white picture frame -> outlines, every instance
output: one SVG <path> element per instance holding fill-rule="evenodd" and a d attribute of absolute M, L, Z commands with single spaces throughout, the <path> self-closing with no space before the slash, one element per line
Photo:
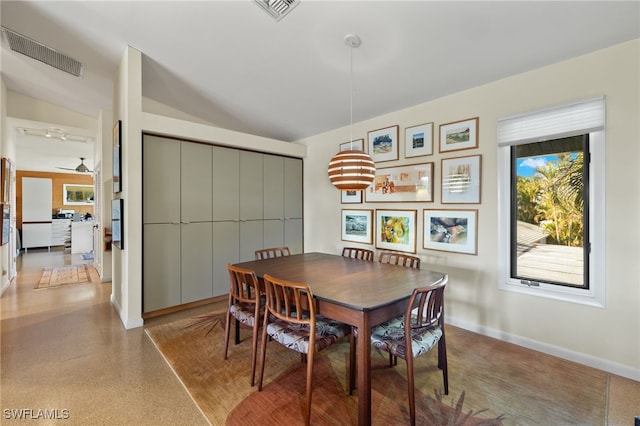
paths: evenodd
<path fill-rule="evenodd" d="M 398 160 L 399 156 L 398 151 L 398 125 L 392 126 L 368 132 L 368 153 L 374 162 L 380 162 Z"/>
<path fill-rule="evenodd" d="M 441 159 L 441 196 L 443 204 L 479 204 L 481 201 L 481 155 L 469 156 Z"/>
<path fill-rule="evenodd" d="M 341 216 L 341 241 L 347 241 L 368 244 L 373 244 L 373 209 L 343 209 Z"/>
<path fill-rule="evenodd" d="M 380 209 L 376 211 L 376 220 L 375 224 L 376 230 L 376 248 L 387 250 L 416 253 L 417 215 L 417 210 L 392 210 Z"/>

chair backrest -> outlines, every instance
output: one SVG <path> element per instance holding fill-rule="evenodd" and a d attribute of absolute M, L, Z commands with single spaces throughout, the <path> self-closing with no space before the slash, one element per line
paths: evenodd
<path fill-rule="evenodd" d="M 379 254 L 379 263 L 385 263 L 399 265 L 413 268 L 420 269 L 420 258 L 416 256 L 409 255 L 402 253 L 384 251 Z"/>
<path fill-rule="evenodd" d="M 429 326 L 444 326 L 444 290 L 448 280 L 448 275 L 446 275 L 438 282 L 429 286 L 414 289 L 405 310 L 405 333 L 409 336 L 412 329 L 417 329 Z M 410 328 L 406 326 L 406 324 L 410 324 Z"/>
<path fill-rule="evenodd" d="M 261 260 L 265 259 L 286 256 L 290 256 L 290 249 L 285 246 L 283 247 L 277 247 L 267 248 L 255 251 L 255 260 Z"/>
<path fill-rule="evenodd" d="M 263 277 L 266 291 L 266 315 L 270 314 L 277 318 L 291 323 L 300 324 L 310 324 L 310 336 L 315 337 L 315 306 L 312 293 L 309 287 L 305 284 L 288 281 L 276 278 L 266 273 Z"/>
<path fill-rule="evenodd" d="M 227 268 L 229 273 L 230 283 L 229 298 L 230 304 L 240 302 L 260 304 L 260 289 L 259 282 L 255 273 L 253 270 L 242 268 L 229 264 L 228 263 Z"/>
<path fill-rule="evenodd" d="M 344 247 L 342 252 L 342 256 L 351 258 L 364 260 L 369 261 L 373 261 L 374 256 L 374 252 L 371 250 L 353 247 Z"/>

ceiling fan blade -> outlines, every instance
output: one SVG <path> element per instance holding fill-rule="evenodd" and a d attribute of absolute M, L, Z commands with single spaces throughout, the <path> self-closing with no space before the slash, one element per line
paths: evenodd
<path fill-rule="evenodd" d="M 74 168 L 73 168 L 57 167 L 56 168 L 64 170 L 68 170 L 75 171 L 77 170 Z"/>

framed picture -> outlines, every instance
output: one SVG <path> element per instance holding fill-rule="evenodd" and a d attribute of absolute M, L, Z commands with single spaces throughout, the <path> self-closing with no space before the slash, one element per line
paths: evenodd
<path fill-rule="evenodd" d="M 424 210 L 424 225 L 423 248 L 428 249 L 477 255 L 477 214 L 478 210 L 448 210 L 436 209 L 434 210 Z"/>
<path fill-rule="evenodd" d="M 341 239 L 344 241 L 349 241 L 368 244 L 373 244 L 373 210 L 368 209 L 358 210 L 347 210 L 343 209 L 342 214 Z"/>
<path fill-rule="evenodd" d="M 476 148 L 478 147 L 478 135 L 479 117 L 444 124 L 440 125 L 440 142 L 439 153 L 453 151 Z"/>
<path fill-rule="evenodd" d="M 340 191 L 341 193 L 341 203 L 344 204 L 361 204 L 362 202 L 362 191 L 360 190 L 350 190 L 348 191 Z"/>
<path fill-rule="evenodd" d="M 432 155 L 433 153 L 433 122 L 405 128 L 405 158 Z"/>
<path fill-rule="evenodd" d="M 377 168 L 374 181 L 365 191 L 365 197 L 367 202 L 433 202 L 433 190 L 434 162 L 425 163 L 384 168 Z"/>
<path fill-rule="evenodd" d="M 0 217 L 0 245 L 4 245 L 9 242 L 11 209 L 9 203 L 0 203 L 1 212 Z"/>
<path fill-rule="evenodd" d="M 1 163 L 1 183 L 2 187 L 1 190 L 0 203 L 10 203 L 10 188 L 11 180 L 10 182 L 11 170 L 11 163 L 8 158 L 2 156 Z"/>
<path fill-rule="evenodd" d="M 113 129 L 113 192 L 117 193 L 121 192 L 122 188 L 122 167 L 121 160 L 122 150 L 121 145 L 122 135 L 121 120 L 118 120 L 115 125 Z"/>
<path fill-rule="evenodd" d="M 123 209 L 124 199 L 113 199 L 112 202 L 112 245 L 121 249 L 124 249 L 123 232 Z"/>
<path fill-rule="evenodd" d="M 480 203 L 481 193 L 481 155 L 470 156 L 444 159 L 442 159 L 441 178 L 442 187 L 441 190 L 442 203 L 476 204 Z"/>
<path fill-rule="evenodd" d="M 364 151 L 364 139 L 358 139 L 350 142 L 347 142 L 340 144 L 339 150 L 342 151 L 353 150 L 357 150 Z"/>
<path fill-rule="evenodd" d="M 376 210 L 376 248 L 413 253 L 416 253 L 416 222 L 417 210 Z"/>
<path fill-rule="evenodd" d="M 398 159 L 398 125 L 393 126 L 368 132 L 368 152 L 374 162 L 380 162 L 396 160 Z"/>
<path fill-rule="evenodd" d="M 94 205 L 94 185 L 76 184 L 63 184 L 63 205 Z"/>

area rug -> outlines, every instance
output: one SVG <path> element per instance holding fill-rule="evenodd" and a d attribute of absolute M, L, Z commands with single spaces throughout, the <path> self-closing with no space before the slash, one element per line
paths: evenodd
<path fill-rule="evenodd" d="M 251 331 L 242 329 L 240 344 L 235 345 L 231 336 L 228 359 L 223 361 L 224 315 L 212 314 L 147 328 L 147 333 L 204 415 L 214 425 L 293 425 L 304 424 L 306 367 L 299 354 L 273 342 L 268 343 L 263 391 L 257 392 L 257 386 L 250 387 L 250 373 Z M 357 395 L 349 396 L 347 392 L 347 372 L 349 344 L 345 341 L 329 348 L 315 357 L 311 423 L 315 425 L 346 425 L 357 424 Z M 491 417 L 483 410 L 463 409 L 465 392 L 443 396 L 435 389 L 442 389 L 442 375 L 435 365 L 435 357 L 425 356 L 417 359 L 416 374 L 424 386 L 416 390 L 416 407 L 417 425 L 501 425 L 503 417 L 499 415 Z M 372 425 L 409 424 L 406 374 L 399 360 L 398 367 L 388 368 L 388 356 L 374 352 L 372 356 Z"/>
<path fill-rule="evenodd" d="M 86 265 L 66 265 L 68 266 L 43 268 L 43 273 L 35 288 L 40 289 L 59 287 L 64 285 L 85 283 L 90 282 L 89 275 Z"/>

